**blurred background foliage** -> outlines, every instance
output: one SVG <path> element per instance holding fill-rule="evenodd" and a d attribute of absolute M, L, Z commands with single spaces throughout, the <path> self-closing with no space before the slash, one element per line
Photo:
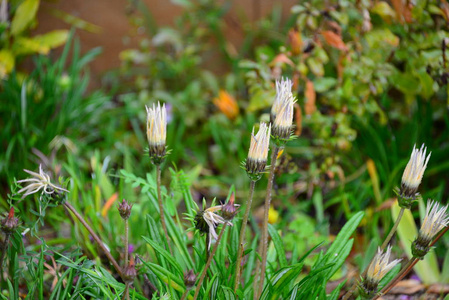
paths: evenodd
<path fill-rule="evenodd" d="M 169 117 L 167 143 L 172 150 L 166 165 L 165 180 L 173 199 L 172 207 L 176 207 L 183 196 L 177 185 L 180 176 L 190 184 L 194 199 L 226 199 L 230 185 L 235 185 L 237 201 L 245 201 L 248 191 L 248 180 L 240 165 L 247 155 L 252 125 L 260 121 L 269 121 L 269 112 L 274 96 L 274 80 L 284 76 L 292 78 L 296 97 L 295 119 L 297 139 L 289 143 L 281 158 L 275 188 L 272 221 L 284 232 L 286 250 L 303 252 L 320 241 L 330 239 L 354 212 L 365 209 L 367 216 L 357 239 L 355 253 L 368 247 L 371 240 L 379 241 L 391 224 L 394 195 L 391 190 L 397 186 L 414 144 L 425 143 L 432 155 L 422 186 L 423 196 L 447 203 L 449 192 L 447 182 L 449 163 L 449 131 L 447 82 L 449 74 L 447 58 L 449 7 L 446 1 L 326 1 L 322 0 L 298 1 L 287 19 L 282 19 L 279 9 L 253 23 L 243 12 L 235 23 L 226 19 L 232 1 L 195 0 L 176 0 L 185 11 L 172 27 L 158 27 L 150 9 L 138 0 L 129 2 L 127 10 L 130 22 L 137 31 L 144 29 L 146 35 L 140 40 L 138 48 L 124 50 L 119 56 L 123 66 L 104 75 L 102 88 L 89 89 L 88 63 L 99 54 L 100 48 L 81 54 L 75 32 L 51 32 L 43 36 L 31 36 L 29 31 L 36 23 L 35 16 L 39 0 L 8 1 L 8 10 L 0 9 L 0 102 L 1 145 L 4 150 L 0 153 L 1 207 L 6 210 L 9 185 L 25 176 L 23 169 L 37 170 L 39 162 L 56 176 L 71 177 L 72 202 L 96 224 L 113 249 L 117 249 L 119 240 L 113 225 L 119 217 L 113 205 L 117 199 L 126 198 L 145 210 L 146 196 L 125 182 L 122 171 L 144 178 L 151 169 L 149 159 L 143 154 L 146 145 L 144 105 L 159 101 L 166 103 Z M 37 209 L 31 210 L 32 204 L 18 201 L 15 205 L 23 212 L 25 224 L 35 219 Z M 437 256 L 449 271 L 448 236 L 437 247 Z M 58 227 L 63 215 L 55 213 L 49 216 L 46 235 L 62 238 L 63 232 L 51 232 L 51 226 Z M 238 47 L 226 38 L 231 26 L 241 32 L 245 39 Z M 263 197 L 265 184 L 261 183 L 255 195 L 255 223 Z M 97 248 L 85 237 L 83 248 L 93 258 Z M 25 59 L 32 60 L 33 70 L 26 73 L 19 65 Z M 47 55 L 51 48 L 65 44 L 62 55 Z M 131 232 L 137 242 L 143 232 L 136 230 Z M 84 236 L 83 228 L 75 228 L 73 234 Z M 106 224 L 100 219 L 109 217 Z"/>

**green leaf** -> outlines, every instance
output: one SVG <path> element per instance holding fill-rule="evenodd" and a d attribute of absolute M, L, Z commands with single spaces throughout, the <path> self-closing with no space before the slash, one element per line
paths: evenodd
<path fill-rule="evenodd" d="M 276 251 L 278 257 L 280 262 L 280 267 L 283 268 L 287 266 L 287 261 L 283 244 L 283 242 L 276 229 L 270 224 L 268 226 L 268 230 L 274 244 Z"/>
<path fill-rule="evenodd" d="M 281 269 L 273 275 L 270 279 L 270 281 L 265 288 L 259 300 L 275 300 L 280 299 L 280 296 L 285 288 L 289 286 L 289 284 L 297 278 L 302 269 L 303 265 L 304 264 L 300 263 L 287 267 Z"/>
<path fill-rule="evenodd" d="M 39 0 L 26 0 L 21 3 L 17 9 L 12 21 L 11 28 L 11 35 L 15 36 L 19 35 L 22 31 L 26 29 L 35 18 L 39 5 Z"/>
<path fill-rule="evenodd" d="M 341 249 L 343 249 L 345 245 L 348 241 L 350 237 L 356 229 L 363 218 L 364 216 L 364 212 L 358 212 L 345 224 L 330 247 L 326 253 L 326 256 L 329 257 L 335 256 L 340 254 Z"/>
<path fill-rule="evenodd" d="M 143 236 L 143 239 L 149 244 L 150 244 L 152 248 L 166 259 L 168 263 L 172 265 L 178 273 L 177 275 L 180 276 L 184 275 L 181 267 L 179 264 L 173 257 L 169 252 L 160 246 L 155 242 L 146 237 Z"/>
<path fill-rule="evenodd" d="M 183 280 L 165 268 L 156 264 L 149 262 L 142 261 L 162 282 L 163 282 L 167 284 L 171 287 L 180 292 L 184 292 L 185 290 L 185 286 Z"/>
<path fill-rule="evenodd" d="M 224 286 L 222 286 L 222 291 L 224 295 L 225 299 L 226 300 L 236 300 L 238 299 L 234 292 L 231 288 Z"/>

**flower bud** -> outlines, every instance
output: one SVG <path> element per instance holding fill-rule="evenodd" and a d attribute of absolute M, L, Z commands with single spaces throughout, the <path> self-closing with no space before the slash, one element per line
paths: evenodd
<path fill-rule="evenodd" d="M 293 118 L 293 106 L 295 99 L 293 95 L 291 90 L 293 85 L 290 79 L 283 79 L 279 82 L 278 80 L 276 83 L 276 97 L 272 107 L 271 113 L 272 133 L 273 137 L 280 140 L 286 140 L 290 138 L 292 126 Z"/>
<path fill-rule="evenodd" d="M 153 104 L 153 108 L 146 107 L 147 113 L 147 136 L 149 147 L 149 155 L 155 164 L 160 164 L 162 161 L 166 153 L 166 111 L 165 104 L 161 107 L 159 102 L 158 105 Z"/>
<path fill-rule="evenodd" d="M 266 166 L 269 147 L 270 138 L 271 130 L 271 124 L 267 127 L 266 123 L 261 123 L 258 133 L 254 137 L 254 127 L 251 136 L 251 142 L 249 151 L 245 166 L 247 173 L 251 180 L 256 181 L 260 179 L 261 175 L 260 173 L 264 172 Z"/>
<path fill-rule="evenodd" d="M 395 266 L 400 262 L 400 259 L 397 259 L 389 263 L 391 252 L 391 246 L 388 246 L 385 252 L 385 254 L 379 247 L 378 252 L 372 261 L 363 280 L 359 285 L 359 289 L 362 299 L 371 299 L 377 294 L 378 288 L 379 283 L 384 276 Z"/>
<path fill-rule="evenodd" d="M 234 202 L 235 200 L 235 195 L 236 194 L 232 193 L 228 202 L 224 205 L 223 205 L 221 210 L 223 219 L 227 221 L 231 221 L 234 217 L 236 214 L 238 208 L 237 207 Z"/>
<path fill-rule="evenodd" d="M 118 210 L 120 215 L 123 220 L 125 220 L 129 219 L 131 212 L 131 210 L 133 205 L 128 203 L 124 198 L 120 204 L 119 203 Z"/>
<path fill-rule="evenodd" d="M 6 234 L 12 234 L 18 226 L 19 221 L 17 217 L 16 219 L 14 216 L 14 209 L 12 206 L 11 208 L 8 215 L 5 219 L 1 221 L 0 226 L 2 231 Z"/>
<path fill-rule="evenodd" d="M 184 282 L 187 289 L 188 289 L 192 288 L 195 284 L 197 279 L 195 274 L 193 270 L 188 270 L 188 271 L 184 273 Z"/>
<path fill-rule="evenodd" d="M 405 169 L 402 177 L 398 200 L 401 207 L 406 208 L 410 208 L 412 203 L 417 197 L 417 191 L 420 184 L 429 159 L 431 154 L 431 153 L 426 157 L 426 149 L 423 144 L 419 150 L 414 146 L 410 159 Z"/>
<path fill-rule="evenodd" d="M 441 207 L 438 202 L 429 200 L 426 209 L 426 214 L 419 232 L 418 236 L 412 244 L 412 253 L 414 257 L 421 259 L 429 252 L 430 248 L 430 244 L 439 232 L 445 227 L 449 224 L 449 216 L 447 212 L 448 206 Z"/>

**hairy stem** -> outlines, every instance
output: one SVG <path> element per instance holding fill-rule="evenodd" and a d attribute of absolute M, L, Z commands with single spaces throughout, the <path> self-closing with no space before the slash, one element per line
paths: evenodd
<path fill-rule="evenodd" d="M 104 245 L 101 239 L 100 238 L 87 223 L 83 217 L 83 216 L 79 214 L 76 210 L 69 202 L 65 201 L 63 204 L 67 209 L 73 213 L 82 224 L 89 232 L 90 234 L 97 243 L 109 260 L 110 262 L 114 267 L 122 279 L 124 279 L 123 273 L 122 270 L 117 262 L 106 247 Z"/>
<path fill-rule="evenodd" d="M 392 228 L 382 244 L 380 248 L 383 251 L 388 245 L 397 230 L 397 228 L 401 220 L 405 210 L 405 208 L 401 208 L 401 209 L 395 222 Z M 352 286 L 350 290 L 346 293 L 342 299 L 342 300 L 346 300 L 350 299 L 350 298 L 356 290 L 357 288 L 357 282 L 355 282 Z M 374 257 L 372 258 L 370 262 L 365 269 L 361 276 L 363 278 L 366 276 L 369 266 L 372 262 L 374 258 Z"/>
<path fill-rule="evenodd" d="M 167 230 L 163 206 L 161 192 L 161 171 L 160 164 L 156 164 L 157 170 L 157 192 L 160 215 L 162 225 L 167 243 L 170 253 L 173 255 L 170 244 L 169 239 L 168 231 Z"/>
<path fill-rule="evenodd" d="M 208 270 L 211 264 L 213 258 L 219 246 L 222 237 L 225 231 L 228 224 L 228 222 L 227 222 L 223 224 L 223 227 L 219 235 L 212 251 L 209 257 L 200 277 L 197 285 L 196 288 L 194 296 L 194 300 L 196 300 L 198 297 L 203 282 L 206 276 Z"/>
<path fill-rule="evenodd" d="M 260 297 L 264 283 L 266 266 L 267 260 L 268 234 L 268 221 L 269 211 L 271 203 L 272 189 L 276 164 L 277 157 L 279 150 L 279 146 L 274 146 L 274 148 L 271 157 L 271 166 L 270 173 L 267 185 L 266 196 L 265 200 L 263 225 L 262 236 L 262 258 L 260 275 L 257 295 L 256 300 Z"/>
<path fill-rule="evenodd" d="M 248 202 L 246 203 L 246 207 L 244 215 L 242 221 L 239 240 L 238 247 L 239 247 L 238 252 L 236 263 L 236 274 L 234 286 L 234 293 L 238 288 L 240 280 L 241 270 L 240 272 L 241 266 L 241 262 L 244 250 L 245 237 L 246 227 L 252 202 L 255 186 L 256 181 L 252 180 L 250 184 L 250 192 Z"/>
<path fill-rule="evenodd" d="M 128 264 L 129 248 L 129 226 L 128 219 L 125 219 L 125 253 L 125 266 L 129 265 Z"/>
<path fill-rule="evenodd" d="M 9 242 L 10 236 L 10 234 L 6 234 L 5 237 L 5 238 L 1 246 L 0 264 L 0 283 L 4 282 L 3 281 L 3 265 Z"/>

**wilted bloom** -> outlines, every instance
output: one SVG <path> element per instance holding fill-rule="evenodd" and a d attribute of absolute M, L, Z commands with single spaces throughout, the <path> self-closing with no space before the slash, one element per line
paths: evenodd
<path fill-rule="evenodd" d="M 433 201 L 429 200 L 427 204 L 426 210 L 426 214 L 421 226 L 418 236 L 412 244 L 412 252 L 415 257 L 422 259 L 427 253 L 430 250 L 429 245 L 439 232 L 449 224 L 449 216 L 447 212 L 448 206 L 441 206 L 437 201 Z"/>
<path fill-rule="evenodd" d="M 18 226 L 19 221 L 18 218 L 14 217 L 14 209 L 12 206 L 7 217 L 0 222 L 0 227 L 3 232 L 8 235 L 13 233 Z"/>
<path fill-rule="evenodd" d="M 293 117 L 293 106 L 295 99 L 292 93 L 292 84 L 291 80 L 287 79 L 276 82 L 276 97 L 272 107 L 271 113 L 272 131 L 272 135 L 277 138 L 282 139 L 287 139 L 290 137 L 292 125 Z"/>
<path fill-rule="evenodd" d="M 124 218 L 124 220 L 128 219 L 131 213 L 131 210 L 133 205 L 132 204 L 128 204 L 130 203 L 124 199 L 123 199 L 121 203 L 119 204 L 118 209 L 120 215 L 123 220 Z"/>
<path fill-rule="evenodd" d="M 196 281 L 196 276 L 193 270 L 189 270 L 185 273 L 184 274 L 184 281 L 185 285 L 188 289 L 192 288 L 195 285 Z"/>
<path fill-rule="evenodd" d="M 236 194 L 232 193 L 228 202 L 224 205 L 222 205 L 222 210 L 221 208 L 223 218 L 227 221 L 231 221 L 234 217 L 236 215 L 237 211 L 239 205 L 235 204 L 235 195 Z"/>
<path fill-rule="evenodd" d="M 216 98 L 214 98 L 213 102 L 220 110 L 222 112 L 230 119 L 232 120 L 233 119 L 237 116 L 239 112 L 239 108 L 237 103 L 234 97 L 227 92 L 223 90 L 219 90 L 219 96 Z"/>
<path fill-rule="evenodd" d="M 246 162 L 246 170 L 251 179 L 256 180 L 260 179 L 259 173 L 263 172 L 266 166 L 269 147 L 270 138 L 271 130 L 271 124 L 267 127 L 266 123 L 261 123 L 258 133 L 254 136 L 254 127 L 251 136 L 251 142 L 249 151 L 248 156 Z"/>
<path fill-rule="evenodd" d="M 146 106 L 147 114 L 147 136 L 149 147 L 149 155 L 155 163 L 160 163 L 165 155 L 166 153 L 166 123 L 167 125 L 166 116 L 166 111 L 165 104 L 161 107 L 159 102 L 158 105 L 153 104 L 152 108 Z"/>
<path fill-rule="evenodd" d="M 400 259 L 392 260 L 394 261 L 389 262 L 391 253 L 391 246 L 388 246 L 385 253 L 379 248 L 377 253 L 371 263 L 368 269 L 365 277 L 359 286 L 362 296 L 370 299 L 370 298 L 376 294 L 378 289 L 378 285 L 382 278 L 395 266 L 400 262 Z"/>
<path fill-rule="evenodd" d="M 413 200 L 415 200 L 416 196 L 417 190 L 420 184 L 429 159 L 431 154 L 431 153 L 426 157 L 426 149 L 423 144 L 419 150 L 414 146 L 410 159 L 405 169 L 402 177 L 401 186 L 399 193 L 399 205 L 404 204 L 408 208 Z"/>
<path fill-rule="evenodd" d="M 209 241 L 208 248 L 210 248 L 212 240 L 218 238 L 215 228 L 220 224 L 226 223 L 225 219 L 214 212 L 221 210 L 223 206 L 215 206 L 207 209 L 203 211 L 198 212 L 194 219 L 195 223 L 195 228 L 197 228 L 200 232 L 209 234 Z M 232 225 L 231 223 L 228 224 Z"/>
<path fill-rule="evenodd" d="M 69 192 L 69 191 L 52 183 L 51 183 L 49 175 L 44 172 L 41 165 L 39 167 L 39 174 L 25 169 L 24 171 L 35 177 L 30 179 L 19 180 L 18 183 L 22 183 L 26 182 L 29 184 L 17 192 L 20 193 L 18 194 L 25 192 L 22 197 L 23 198 L 28 195 L 39 192 L 41 189 L 44 194 L 50 195 L 56 192 Z"/>

